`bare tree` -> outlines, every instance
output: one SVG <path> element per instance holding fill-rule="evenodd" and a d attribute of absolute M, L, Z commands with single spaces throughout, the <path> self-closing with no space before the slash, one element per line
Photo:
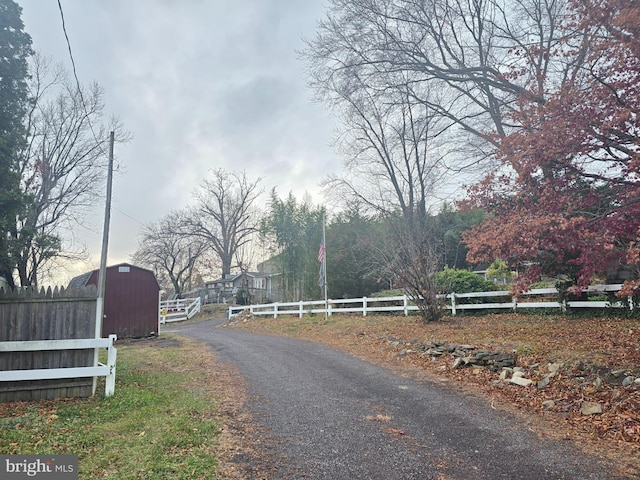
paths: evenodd
<path fill-rule="evenodd" d="M 566 30 L 560 34 L 558 27 L 567 8 L 567 2 L 556 0 L 330 0 L 330 14 L 319 25 L 317 35 L 309 41 L 303 53 L 310 66 L 311 82 L 321 99 L 330 103 L 341 102 L 342 92 L 364 85 L 383 93 L 400 88 L 405 91 L 408 79 L 412 101 L 426 105 L 432 113 L 450 122 L 459 144 L 472 147 L 459 157 L 459 168 L 492 156 L 514 124 L 509 115 L 517 97 L 524 95 L 542 103 L 550 91 L 558 90 L 562 84 L 572 80 L 583 65 L 590 37 L 576 30 L 573 42 L 585 47 L 566 57 L 548 54 L 566 40 Z M 431 86 L 424 95 L 426 83 Z"/>
<path fill-rule="evenodd" d="M 451 123 L 435 115 L 425 105 L 412 102 L 410 81 L 405 80 L 403 89 L 398 82 L 396 89 L 383 92 L 359 83 L 357 78 L 350 83 L 352 87 L 336 90 L 341 96 L 340 112 L 346 130 L 339 142 L 345 157 L 345 175 L 330 177 L 326 184 L 329 190 L 343 198 L 355 198 L 386 220 L 387 238 L 377 238 L 373 245 L 372 270 L 397 280 L 407 291 L 417 305 L 426 321 L 437 320 L 440 316 L 433 280 L 439 261 L 430 223 L 430 211 L 436 201 L 434 192 L 442 180 L 442 161 L 439 139 Z"/>
<path fill-rule="evenodd" d="M 106 176 L 108 132 L 114 130 L 119 141 L 127 140 L 128 135 L 117 121 L 105 122 L 103 91 L 97 84 L 81 90 L 69 79 L 61 68 L 51 69 L 47 61 L 36 55 L 33 62 L 30 89 L 32 108 L 27 118 L 27 146 L 21 157 L 20 165 L 21 187 L 30 199 L 26 212 L 17 219 L 16 239 L 20 247 L 17 263 L 18 275 L 22 286 L 38 284 L 40 273 L 51 260 L 62 255 L 74 255 L 78 252 L 62 252 L 65 237 L 63 232 L 73 230 L 70 226 L 78 224 L 82 211 L 94 203 Z"/>
<path fill-rule="evenodd" d="M 219 258 L 222 265 L 222 272 L 223 277 L 231 272 L 235 256 L 242 252 L 242 247 L 250 241 L 253 235 L 257 230 L 258 220 L 253 210 L 253 204 L 261 192 L 259 185 L 261 179 L 250 181 L 247 177 L 246 172 L 234 172 L 230 173 L 222 169 L 216 169 L 211 172 L 211 178 L 204 180 L 194 194 L 196 199 L 196 206 L 191 209 L 186 222 L 186 227 L 191 234 L 206 242 L 208 248 L 212 249 Z"/>
<path fill-rule="evenodd" d="M 138 249 L 133 256 L 134 261 L 152 268 L 158 278 L 168 280 L 173 288 L 174 292 L 178 296 L 192 288 L 192 281 L 204 259 L 204 254 L 207 246 L 201 238 L 192 235 L 184 229 L 185 221 L 184 212 L 172 212 L 156 223 L 145 226 L 140 236 Z"/>
<path fill-rule="evenodd" d="M 569 32 L 574 49 L 566 49 L 567 55 L 550 55 L 567 43 L 567 30 L 557 28 L 566 19 L 567 3 L 557 0 L 330 0 L 330 11 L 302 53 L 308 60 L 311 84 L 320 100 L 334 108 L 345 128 L 339 143 L 345 156 L 346 175 L 330 177 L 326 185 L 343 197 L 345 191 L 388 219 L 390 238 L 376 258 L 382 259 L 394 277 L 402 280 L 420 306 L 425 320 L 438 318 L 432 278 L 438 264 L 430 213 L 436 192 L 446 173 L 452 170 L 470 172 L 478 167 L 495 167 L 495 155 L 507 135 L 521 126 L 515 119 L 519 99 L 525 98 L 530 102 L 543 104 L 549 95 L 576 78 L 576 74 L 583 66 L 591 37 L 580 30 Z"/>

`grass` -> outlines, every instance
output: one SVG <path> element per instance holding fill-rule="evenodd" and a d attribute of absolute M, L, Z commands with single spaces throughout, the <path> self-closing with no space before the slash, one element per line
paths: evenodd
<path fill-rule="evenodd" d="M 4 454 L 68 454 L 79 455 L 79 478 L 134 479 L 187 479 L 212 478 L 218 463 L 213 448 L 221 431 L 215 417 L 216 406 L 200 381 L 200 373 L 190 365 L 201 353 L 194 344 L 165 337 L 161 339 L 132 342 L 118 347 L 116 394 L 108 398 L 98 396 L 88 399 L 74 399 L 34 402 L 22 402 L 0 405 L 0 452 Z M 163 348 L 158 342 L 165 342 L 171 348 Z"/>

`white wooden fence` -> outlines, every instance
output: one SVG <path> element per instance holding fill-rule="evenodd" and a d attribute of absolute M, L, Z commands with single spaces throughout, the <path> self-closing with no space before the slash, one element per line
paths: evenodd
<path fill-rule="evenodd" d="M 497 291 L 439 295 L 440 299 L 447 300 L 446 307 L 454 316 L 461 310 L 507 309 L 512 310 L 536 308 L 555 308 L 563 311 L 567 308 L 634 308 L 630 299 L 611 302 L 606 300 L 580 301 L 566 301 L 561 303 L 557 301 L 558 290 L 553 288 L 531 289 L 518 298 L 510 296 L 509 291 Z M 364 316 L 374 312 L 401 312 L 405 315 L 418 309 L 405 294 L 401 296 L 328 300 L 326 306 L 324 300 L 278 303 L 244 306 L 231 306 L 228 310 L 228 319 L 245 310 L 256 316 L 267 315 L 276 318 L 280 315 L 298 315 L 301 319 L 304 314 L 326 314 L 330 316 L 334 313 L 360 313 Z M 582 291 L 588 296 L 602 296 L 609 292 L 618 292 L 623 285 L 594 285 Z M 489 299 L 486 303 L 481 299 Z"/>
<path fill-rule="evenodd" d="M 51 340 L 17 341 L 0 342 L 0 352 L 21 352 L 51 350 L 71 350 L 107 348 L 107 365 L 98 362 L 97 366 L 37 369 L 23 370 L 8 370 L 0 371 L 0 381 L 17 381 L 91 377 L 106 376 L 105 396 L 111 396 L 115 389 L 116 364 L 117 350 L 113 345 L 118 336 L 110 334 L 108 338 Z"/>
<path fill-rule="evenodd" d="M 159 321 L 161 324 L 186 320 L 191 318 L 201 310 L 201 300 L 199 296 L 195 298 L 191 298 L 170 300 L 160 301 Z"/>

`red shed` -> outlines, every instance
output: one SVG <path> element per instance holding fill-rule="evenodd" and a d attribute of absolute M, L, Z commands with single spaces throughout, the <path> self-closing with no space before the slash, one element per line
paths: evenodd
<path fill-rule="evenodd" d="M 106 337 L 110 334 L 117 334 L 118 338 L 137 337 L 144 337 L 158 334 L 160 288 L 154 273 L 149 270 L 125 263 L 107 267 L 104 304 L 104 317 L 102 329 L 102 337 Z M 98 269 L 73 278 L 68 287 L 92 285 L 98 285 Z"/>

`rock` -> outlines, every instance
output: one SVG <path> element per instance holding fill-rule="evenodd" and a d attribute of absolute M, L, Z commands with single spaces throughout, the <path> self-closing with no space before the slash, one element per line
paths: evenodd
<path fill-rule="evenodd" d="M 634 377 L 630 376 L 626 376 L 622 383 L 622 386 L 627 387 L 631 386 L 634 382 Z"/>
<path fill-rule="evenodd" d="M 443 354 L 443 352 L 435 349 L 434 348 L 430 348 L 421 354 L 423 357 L 428 356 L 442 356 Z"/>
<path fill-rule="evenodd" d="M 640 385 L 640 378 L 636 378 L 634 381 L 635 386 L 636 385 Z"/>
<path fill-rule="evenodd" d="M 584 415 L 587 415 L 600 414 L 603 412 L 602 407 L 599 403 L 585 401 L 582 404 L 580 412 Z"/>
<path fill-rule="evenodd" d="M 500 380 L 506 380 L 510 372 L 506 369 L 503 369 L 499 376 Z"/>
<path fill-rule="evenodd" d="M 548 409 L 551 408 L 555 407 L 555 402 L 552 400 L 546 400 L 542 402 L 542 406 Z"/>
<path fill-rule="evenodd" d="M 550 376 L 546 376 L 541 380 L 537 382 L 537 387 L 538 389 L 542 389 L 549 385 L 551 378 Z"/>
<path fill-rule="evenodd" d="M 522 378 L 524 375 L 524 371 L 522 370 L 518 370 L 514 369 L 513 372 L 512 378 Z"/>
<path fill-rule="evenodd" d="M 514 371 L 514 377 L 510 378 L 510 383 L 514 383 L 514 384 L 526 387 L 530 386 L 533 382 L 532 380 L 524 378 L 519 376 L 515 376 L 515 373 Z"/>
<path fill-rule="evenodd" d="M 594 385 L 599 388 L 602 386 L 603 382 L 603 380 L 599 377 L 597 377 L 594 382 Z"/>
<path fill-rule="evenodd" d="M 463 362 L 462 358 L 459 357 L 455 359 L 453 364 L 452 367 L 453 369 L 457 369 L 458 368 L 462 365 Z"/>
<path fill-rule="evenodd" d="M 401 358 L 405 357 L 407 353 L 407 349 L 402 349 L 397 355 L 396 353 L 396 358 Z"/>
<path fill-rule="evenodd" d="M 547 370 L 550 372 L 557 372 L 562 366 L 562 364 L 560 363 L 549 363 L 547 366 Z"/>

